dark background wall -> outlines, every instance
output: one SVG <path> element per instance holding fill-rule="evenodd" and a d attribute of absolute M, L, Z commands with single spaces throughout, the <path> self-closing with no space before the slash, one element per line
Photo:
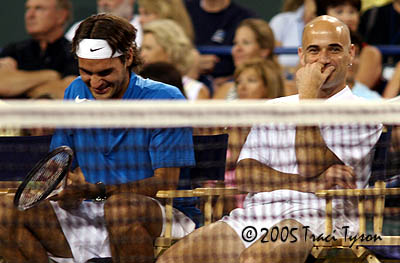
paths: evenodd
<path fill-rule="evenodd" d="M 24 12 L 25 0 L 11 0 L 13 1 L 6 0 L 6 2 L 0 10 L 0 47 L 1 47 L 8 43 L 28 38 L 24 28 Z M 268 21 L 275 13 L 279 12 L 283 0 L 233 0 L 240 4 L 256 11 L 260 16 Z M 81 20 L 89 15 L 96 13 L 96 0 L 71 0 L 74 6 L 74 21 L 78 21 Z"/>

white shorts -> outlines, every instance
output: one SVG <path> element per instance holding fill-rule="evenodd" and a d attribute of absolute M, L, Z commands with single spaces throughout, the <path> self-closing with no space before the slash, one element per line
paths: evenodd
<path fill-rule="evenodd" d="M 271 202 L 269 203 L 255 203 L 249 202 L 247 196 L 244 208 L 238 208 L 231 211 L 230 215 L 219 220 L 226 223 L 238 234 L 246 248 L 250 246 L 265 234 L 266 230 L 262 228 L 267 228 L 270 234 L 271 227 L 283 220 L 288 219 L 294 219 L 306 227 L 308 227 L 308 231 L 317 236 L 321 234 L 325 234 L 325 211 L 313 203 L 296 200 Z M 332 222 L 336 237 L 343 236 L 343 226 L 349 226 L 349 232 L 353 233 L 357 230 L 357 225 L 346 217 L 340 217 Z M 281 234 L 284 229 L 275 229 L 275 234 Z M 299 238 L 299 232 L 297 232 L 296 238 Z M 295 235 L 298 230 L 294 230 L 293 233 Z M 290 233 L 290 226 L 287 227 Z"/>
<path fill-rule="evenodd" d="M 59 258 L 49 255 L 52 260 L 59 263 L 84 263 L 92 258 L 98 258 L 111 257 L 110 245 L 104 217 L 104 202 L 98 202 L 84 201 L 78 209 L 71 211 L 67 211 L 59 207 L 57 202 L 50 201 L 66 239 L 70 246 L 73 258 Z M 173 209 L 172 236 L 176 238 L 184 237 L 195 229 L 195 223 L 189 218 L 177 209 Z M 163 220 L 162 235 L 164 235 L 166 218 L 165 217 L 165 208 L 158 200 L 151 198 L 158 203 L 161 209 Z"/>

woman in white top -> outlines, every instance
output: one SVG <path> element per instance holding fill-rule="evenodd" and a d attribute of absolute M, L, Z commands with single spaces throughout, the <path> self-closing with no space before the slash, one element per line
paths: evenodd
<path fill-rule="evenodd" d="M 208 88 L 200 82 L 190 76 L 191 71 L 197 62 L 198 56 L 198 52 L 194 48 L 191 41 L 186 35 L 181 27 L 177 23 L 172 20 L 166 19 L 158 19 L 143 25 L 143 40 L 141 48 L 141 55 L 145 64 L 157 62 L 169 62 L 176 66 L 183 76 L 183 82 L 186 95 L 189 100 L 210 98 L 210 94 Z"/>

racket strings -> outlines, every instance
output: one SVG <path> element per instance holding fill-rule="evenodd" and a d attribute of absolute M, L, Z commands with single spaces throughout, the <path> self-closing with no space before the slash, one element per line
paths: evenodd
<path fill-rule="evenodd" d="M 60 152 L 51 158 L 40 167 L 40 168 L 34 175 L 23 191 L 20 198 L 19 203 L 20 207 L 30 207 L 34 203 L 41 199 L 48 189 L 52 187 L 56 182 L 60 175 L 64 170 L 68 164 L 70 157 L 68 153 L 64 152 Z"/>

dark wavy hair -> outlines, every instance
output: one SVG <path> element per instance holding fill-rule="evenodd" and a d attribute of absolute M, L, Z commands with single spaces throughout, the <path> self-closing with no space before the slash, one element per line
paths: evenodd
<path fill-rule="evenodd" d="M 128 53 L 131 48 L 133 52 L 133 61 L 129 69 L 137 73 L 140 69 L 142 62 L 139 51 L 135 42 L 137 30 L 127 20 L 110 14 L 100 14 L 96 15 L 93 15 L 87 18 L 80 24 L 72 41 L 72 52 L 75 54 L 81 40 L 86 39 L 102 39 L 107 41 L 113 51 L 113 55 L 117 51 L 121 52 L 123 55 L 120 56 L 121 62 L 124 64 Z"/>
<path fill-rule="evenodd" d="M 316 0 L 316 10 L 317 16 L 326 15 L 328 7 L 333 7 L 333 8 L 340 5 L 349 4 L 354 7 L 360 12 L 361 8 L 361 0 Z"/>

